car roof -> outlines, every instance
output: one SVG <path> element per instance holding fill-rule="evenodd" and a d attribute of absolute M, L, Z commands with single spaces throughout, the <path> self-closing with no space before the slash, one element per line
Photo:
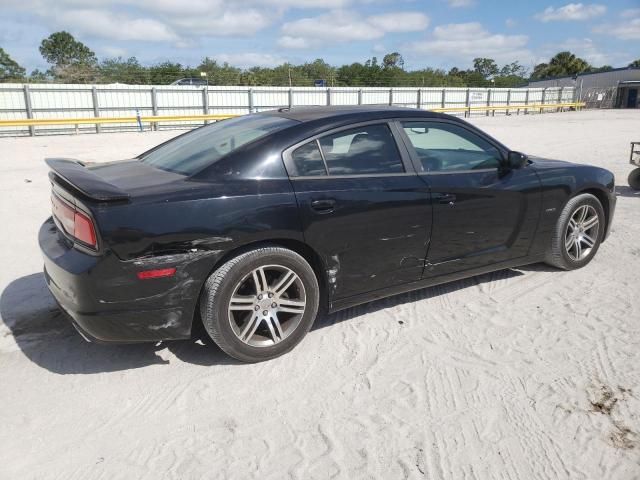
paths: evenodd
<path fill-rule="evenodd" d="M 278 116 L 305 123 L 326 120 L 328 124 L 335 120 L 356 122 L 361 121 L 375 120 L 380 118 L 399 117 L 426 118 L 450 118 L 449 116 L 434 112 L 413 108 L 378 105 L 364 105 L 360 106 L 311 106 L 282 108 L 275 110 L 263 112 L 263 114 Z"/>

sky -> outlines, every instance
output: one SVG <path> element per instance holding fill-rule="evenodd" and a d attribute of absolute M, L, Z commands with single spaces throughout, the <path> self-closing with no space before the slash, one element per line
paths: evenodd
<path fill-rule="evenodd" d="M 169 60 L 194 67 L 206 56 L 237 66 L 274 66 L 285 62 L 298 63 L 322 58 L 334 66 L 350 63 L 396 51 L 402 53 L 407 69 L 469 67 L 476 56 L 494 58 L 500 65 L 517 60 L 529 69 L 561 50 L 570 50 L 596 66 L 607 65 L 621 67 L 640 57 L 640 0 L 608 0 L 597 3 L 573 3 L 546 1 L 454 0 L 47 0 L 0 0 L 0 46 L 28 70 L 47 67 L 38 50 L 41 40 L 56 31 L 66 30 L 94 50 L 99 58 L 136 56 L 145 65 Z"/>

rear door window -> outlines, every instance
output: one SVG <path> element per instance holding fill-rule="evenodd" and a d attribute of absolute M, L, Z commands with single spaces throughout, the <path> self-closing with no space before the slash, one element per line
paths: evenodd
<path fill-rule="evenodd" d="M 387 124 L 375 124 L 342 131 L 318 139 L 330 175 L 364 175 L 402 173 L 405 171 L 400 154 L 390 128 Z"/>
<path fill-rule="evenodd" d="M 293 165 L 295 169 L 293 176 L 326 176 L 327 172 L 325 166 L 317 141 L 314 140 L 294 150 L 291 155 L 293 161 Z"/>

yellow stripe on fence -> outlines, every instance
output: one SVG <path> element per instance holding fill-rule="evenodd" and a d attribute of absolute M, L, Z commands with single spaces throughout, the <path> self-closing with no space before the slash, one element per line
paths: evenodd
<path fill-rule="evenodd" d="M 136 124 L 138 121 L 138 117 L 132 116 L 130 117 L 108 117 L 72 118 L 26 119 L 0 120 L 0 127 L 38 126 L 59 125 L 103 124 L 130 123 Z M 438 112 L 463 112 L 480 111 L 539 110 L 565 108 L 574 108 L 578 109 L 584 106 L 584 103 L 576 102 L 570 103 L 546 104 L 511 105 L 489 106 L 466 106 L 428 109 L 431 111 Z M 215 115 L 191 115 L 169 116 L 142 116 L 139 120 L 144 123 L 195 121 L 220 120 L 239 116 L 228 114 L 219 114 Z"/>

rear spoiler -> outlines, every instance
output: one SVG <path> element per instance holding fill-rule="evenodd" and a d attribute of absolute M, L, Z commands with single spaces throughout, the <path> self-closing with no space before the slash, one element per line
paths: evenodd
<path fill-rule="evenodd" d="M 89 169 L 81 162 L 73 159 L 57 158 L 46 158 L 45 162 L 52 170 L 49 174 L 50 179 L 57 183 L 75 190 L 87 198 L 99 201 L 120 201 L 129 199 L 129 194 L 118 187 L 106 181 Z"/>

